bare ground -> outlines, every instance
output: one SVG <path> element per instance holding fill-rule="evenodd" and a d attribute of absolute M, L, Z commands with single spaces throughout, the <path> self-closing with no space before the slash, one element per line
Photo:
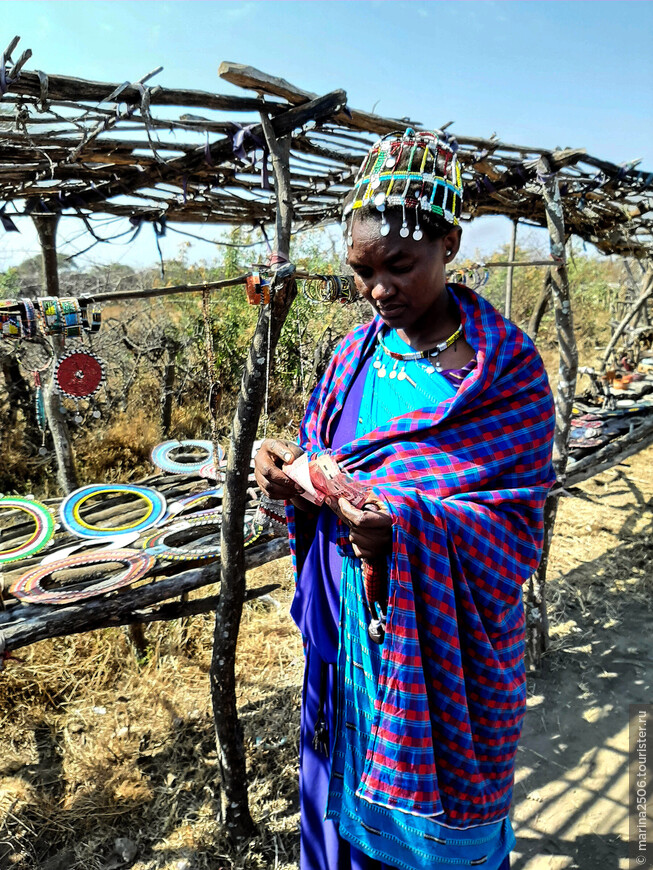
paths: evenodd
<path fill-rule="evenodd" d="M 259 868 L 296 870 L 298 849 L 297 748 L 302 666 L 301 642 L 287 614 L 292 584 L 288 559 L 252 572 L 251 585 L 275 580 L 283 585 L 272 601 L 254 602 L 246 608 L 238 658 L 241 711 L 249 760 L 252 809 L 261 834 L 241 855 L 230 855 L 216 815 L 219 807 L 218 775 L 208 690 L 212 622 L 209 617 L 148 629 L 152 652 L 138 663 L 121 630 L 109 630 L 40 644 L 21 652 L 21 661 L 9 661 L 0 679 L 0 725 L 4 745 L 0 761 L 0 870 L 106 870 L 130 866 L 135 870 L 252 870 Z M 653 584 L 653 448 L 581 486 L 560 505 L 550 576 L 551 648 L 540 673 L 529 677 L 529 707 L 518 757 L 513 817 L 518 843 L 512 866 L 518 870 L 615 870 L 627 867 L 627 746 L 628 704 L 652 700 L 653 636 L 650 625 Z"/>

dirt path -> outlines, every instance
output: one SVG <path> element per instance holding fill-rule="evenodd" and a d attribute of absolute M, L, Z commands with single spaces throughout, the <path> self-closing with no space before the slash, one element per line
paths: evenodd
<path fill-rule="evenodd" d="M 569 648 L 552 658 L 550 671 L 530 681 L 529 707 L 519 752 L 513 811 L 513 820 L 518 843 L 513 860 L 515 870 L 561 870 L 566 867 L 581 870 L 627 870 L 628 739 L 629 704 L 650 701 L 653 672 L 653 637 L 650 614 L 628 607 L 616 626 L 595 629 L 587 642 Z"/>
<path fill-rule="evenodd" d="M 629 704 L 653 701 L 653 636 L 651 617 L 653 594 L 653 450 L 629 460 L 629 468 L 620 465 L 577 489 L 577 497 L 565 499 L 561 504 L 552 561 L 552 652 L 547 656 L 542 674 L 530 678 L 528 708 L 518 759 L 513 816 L 518 845 L 512 862 L 515 870 L 626 870 L 628 866 L 628 730 Z"/>

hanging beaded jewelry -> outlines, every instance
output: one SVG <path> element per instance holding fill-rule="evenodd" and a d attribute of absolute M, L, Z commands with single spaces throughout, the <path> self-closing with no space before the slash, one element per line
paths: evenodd
<path fill-rule="evenodd" d="M 429 375 L 436 371 L 441 372 L 442 368 L 438 358 L 441 353 L 453 345 L 463 335 L 462 323 L 451 336 L 429 349 L 406 354 L 402 354 L 391 350 L 385 345 L 380 334 L 378 338 L 379 346 L 384 355 L 396 361 L 389 375 L 389 379 L 407 380 L 414 386 L 416 386 L 405 371 L 405 365 L 397 372 L 398 362 L 404 362 L 423 360 L 430 360 L 425 369 Z M 383 378 L 388 374 L 384 360 L 377 356 L 372 365 L 376 369 L 378 377 Z M 430 363 L 431 359 L 435 359 L 435 363 Z"/>

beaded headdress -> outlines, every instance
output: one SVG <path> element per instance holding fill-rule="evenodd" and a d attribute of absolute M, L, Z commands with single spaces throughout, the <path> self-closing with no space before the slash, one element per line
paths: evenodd
<path fill-rule="evenodd" d="M 429 221 L 442 224 L 443 228 L 459 225 L 462 202 L 462 186 L 460 170 L 456 155 L 457 142 L 440 131 L 418 131 L 408 127 L 404 133 L 399 131 L 388 134 L 375 143 L 362 162 L 352 191 L 347 198 L 343 211 L 343 229 L 347 236 L 348 244 L 352 244 L 350 215 L 357 209 L 374 208 L 382 214 L 381 235 L 388 235 L 390 228 L 385 212 L 387 208 L 402 208 L 401 237 L 408 237 L 410 231 L 407 220 L 407 210 L 414 209 L 413 239 L 418 240 L 424 235 L 420 224 L 420 214 L 429 215 Z"/>

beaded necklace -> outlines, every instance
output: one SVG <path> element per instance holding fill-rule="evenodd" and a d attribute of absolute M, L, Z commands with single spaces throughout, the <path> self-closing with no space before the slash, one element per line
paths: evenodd
<path fill-rule="evenodd" d="M 429 375 L 436 371 L 441 372 L 442 368 L 438 359 L 439 355 L 454 344 L 462 336 L 463 328 L 461 324 L 452 335 L 437 344 L 432 348 L 407 354 L 391 351 L 385 344 L 381 334 L 379 334 L 378 341 L 383 354 L 395 360 L 395 364 L 389 375 L 390 379 L 396 377 L 402 380 L 409 378 L 405 370 L 405 365 L 397 372 L 398 361 L 404 362 L 435 359 L 435 363 L 430 363 L 424 368 Z M 382 358 L 377 357 L 372 364 L 377 371 L 377 376 L 383 378 L 387 373 L 385 362 Z"/>

